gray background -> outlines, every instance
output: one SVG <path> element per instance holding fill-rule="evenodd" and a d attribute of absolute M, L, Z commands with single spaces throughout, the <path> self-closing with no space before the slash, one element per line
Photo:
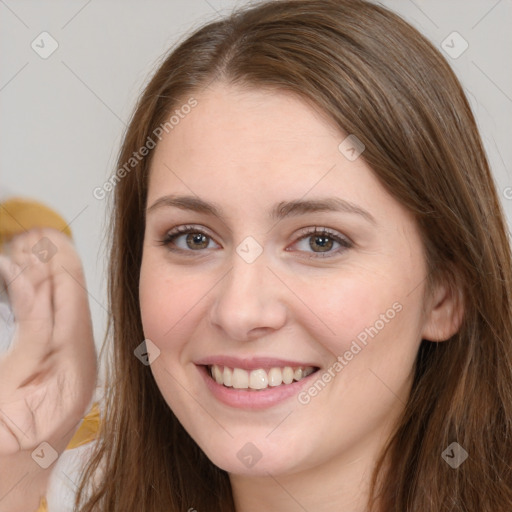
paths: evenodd
<path fill-rule="evenodd" d="M 104 224 L 106 203 L 93 197 L 94 188 L 102 185 L 115 168 L 115 162 L 124 129 L 139 94 L 149 75 L 172 44 L 192 30 L 245 2 L 228 0 L 174 0 L 170 1 L 84 0 L 76 1 L 0 0 L 0 106 L 0 201 L 13 194 L 32 197 L 53 206 L 70 222 L 78 249 L 84 261 L 98 346 L 102 343 L 106 317 Z M 512 0 L 388 0 L 380 2 L 398 12 L 440 47 L 446 39 L 456 52 L 461 49 L 462 40 L 446 38 L 456 30 L 470 46 L 456 59 L 444 53 L 463 83 L 476 116 L 510 226 L 512 226 L 512 30 Z M 45 30 L 58 42 L 58 49 L 45 60 L 30 47 L 33 41 L 37 43 Z"/>

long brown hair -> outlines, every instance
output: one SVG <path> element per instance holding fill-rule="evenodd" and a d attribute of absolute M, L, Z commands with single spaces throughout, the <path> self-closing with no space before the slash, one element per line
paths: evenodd
<path fill-rule="evenodd" d="M 441 280 L 450 285 L 464 303 L 464 316 L 458 333 L 442 344 L 423 340 L 418 354 L 412 390 L 401 419 L 374 472 L 370 509 L 382 512 L 512 511 L 512 316 L 511 311 L 512 259 L 504 217 L 472 112 L 456 77 L 443 57 L 421 34 L 389 10 L 362 0 L 280 0 L 243 9 L 198 30 L 169 54 L 143 92 L 128 128 L 118 162 L 120 169 L 179 104 L 214 80 L 254 87 L 271 87 L 297 94 L 325 112 L 343 132 L 356 135 L 366 146 L 363 156 L 387 191 L 415 215 L 423 240 L 430 287 Z M 110 331 L 114 345 L 106 394 L 106 413 L 97 450 L 84 472 L 77 505 L 81 511 L 188 511 L 229 512 L 234 510 L 228 474 L 211 463 L 184 430 L 162 397 L 149 370 L 132 353 L 143 339 L 138 296 L 150 154 L 135 165 L 116 185 L 112 220 L 109 290 L 112 312 Z M 468 452 L 469 458 L 455 470 L 440 455 L 454 441 Z M 105 473 L 91 495 L 86 497 L 87 484 L 100 467 Z"/>

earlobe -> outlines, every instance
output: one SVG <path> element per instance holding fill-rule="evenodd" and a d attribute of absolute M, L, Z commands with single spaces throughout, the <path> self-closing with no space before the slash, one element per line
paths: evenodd
<path fill-rule="evenodd" d="M 428 303 L 428 308 L 426 311 L 425 322 L 421 338 L 434 342 L 446 341 L 458 332 L 462 323 L 464 308 L 462 294 L 458 288 L 453 285 L 447 284 L 441 284 L 436 286 L 435 292 L 432 294 L 431 299 Z"/>

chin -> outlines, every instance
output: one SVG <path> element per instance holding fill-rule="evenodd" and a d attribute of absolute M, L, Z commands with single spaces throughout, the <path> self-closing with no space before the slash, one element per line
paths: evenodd
<path fill-rule="evenodd" d="M 238 441 L 233 440 L 225 447 L 217 445 L 210 450 L 201 447 L 211 462 L 221 469 L 233 475 L 239 475 L 268 477 L 269 475 L 279 475 L 290 473 L 294 473 L 300 470 L 300 463 L 296 460 L 290 460 L 289 454 L 275 449 L 275 447 L 265 446 L 263 442 L 253 443 L 247 439 Z"/>

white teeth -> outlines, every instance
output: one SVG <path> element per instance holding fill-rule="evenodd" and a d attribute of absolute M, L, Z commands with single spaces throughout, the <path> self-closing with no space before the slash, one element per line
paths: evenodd
<path fill-rule="evenodd" d="M 249 372 L 243 369 L 237 368 L 232 369 L 228 367 L 224 367 L 217 365 L 213 365 L 209 367 L 212 378 L 219 384 L 237 389 L 244 389 L 261 390 L 282 385 L 290 384 L 294 381 L 299 381 L 315 371 L 314 367 L 300 367 L 294 368 L 287 366 L 283 368 L 273 367 L 267 371 L 263 369 L 256 369 Z"/>
<path fill-rule="evenodd" d="M 284 367 L 283 372 L 283 382 L 286 384 L 290 384 L 293 382 L 294 372 L 292 368 L 287 366 L 288 367 Z"/>
<path fill-rule="evenodd" d="M 215 365 L 213 367 L 213 377 L 218 384 L 222 384 L 223 382 L 223 376 L 221 371 L 219 367 Z"/>
<path fill-rule="evenodd" d="M 233 385 L 232 382 L 232 377 L 233 373 L 231 369 L 228 367 L 224 367 L 223 378 L 223 384 L 230 387 Z"/>
<path fill-rule="evenodd" d="M 249 387 L 253 389 L 263 389 L 268 387 L 268 379 L 267 372 L 261 368 L 256 370 L 252 370 L 249 377 Z"/>
<path fill-rule="evenodd" d="M 239 389 L 247 389 L 249 386 L 249 376 L 247 371 L 239 368 L 234 368 L 232 376 L 232 387 Z M 218 365 L 214 365 L 213 369 L 214 368 Z"/>
<path fill-rule="evenodd" d="M 280 368 L 271 368 L 269 372 L 268 373 L 268 380 L 269 386 L 273 387 L 278 386 L 282 384 L 282 372 Z"/>

